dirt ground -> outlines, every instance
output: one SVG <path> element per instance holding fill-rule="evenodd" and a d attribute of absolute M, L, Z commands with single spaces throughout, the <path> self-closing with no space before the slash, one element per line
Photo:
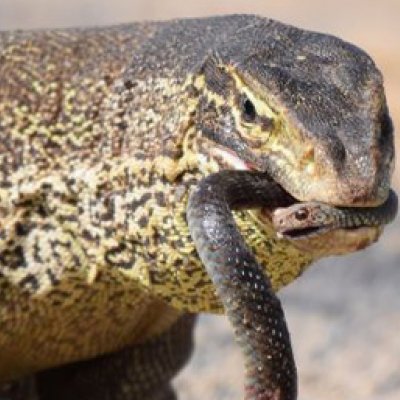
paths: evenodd
<path fill-rule="evenodd" d="M 280 293 L 290 326 L 300 377 L 300 400 L 398 400 L 400 396 L 400 223 L 398 219 L 387 231 L 379 243 L 367 250 L 355 255 L 325 260 L 314 266 L 297 281 Z M 360 46 L 370 53 L 384 73 L 388 100 L 395 126 L 400 126 L 400 0 L 352 0 L 320 1 L 314 0 L 290 1 L 286 0 L 256 1 L 234 0 L 207 1 L 137 0 L 67 0 L 0 0 L 0 29 L 103 24 L 145 19 L 154 19 L 243 12 L 260 14 L 306 28 L 335 34 Z M 242 394 L 243 374 L 241 357 L 235 345 L 227 322 L 222 317 L 202 316 L 197 332 L 197 348 L 191 363 L 175 381 L 182 400 L 219 399 L 240 399 Z M 400 190 L 400 171 L 395 172 L 395 187 Z"/>

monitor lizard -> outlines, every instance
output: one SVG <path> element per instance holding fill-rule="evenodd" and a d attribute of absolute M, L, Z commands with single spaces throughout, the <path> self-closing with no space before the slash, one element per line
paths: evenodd
<path fill-rule="evenodd" d="M 253 15 L 234 15 L 196 19 L 134 23 L 112 27 L 0 32 L 0 375 L 4 394 L 13 399 L 131 399 L 164 400 L 177 398 L 169 382 L 190 356 L 196 312 L 227 313 L 246 357 L 246 400 L 294 400 L 297 395 L 296 370 L 282 308 L 275 292 L 298 277 L 310 263 L 321 257 L 358 250 L 376 241 L 396 212 L 398 203 L 389 186 L 394 164 L 393 129 L 385 99 L 382 76 L 370 57 L 357 47 L 329 35 L 312 32 Z"/>

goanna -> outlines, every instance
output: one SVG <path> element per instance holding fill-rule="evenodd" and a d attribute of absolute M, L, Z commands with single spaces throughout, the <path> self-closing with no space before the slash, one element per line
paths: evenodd
<path fill-rule="evenodd" d="M 228 313 L 247 356 L 250 383 L 246 388 L 247 399 L 295 399 L 296 375 L 283 314 L 274 292 L 295 279 L 312 261 L 325 255 L 346 253 L 366 246 L 378 239 L 386 219 L 376 223 L 317 230 L 316 223 L 277 235 L 272 222 L 275 209 L 313 200 L 331 207 L 386 209 L 394 158 L 393 133 L 380 74 L 372 60 L 360 49 L 332 36 L 305 31 L 264 18 L 246 15 L 140 23 L 104 28 L 1 32 L 0 41 L 0 378 L 10 399 L 175 399 L 170 380 L 191 355 L 194 314 L 201 312 Z M 300 221 L 307 219 L 307 207 L 293 214 Z"/>

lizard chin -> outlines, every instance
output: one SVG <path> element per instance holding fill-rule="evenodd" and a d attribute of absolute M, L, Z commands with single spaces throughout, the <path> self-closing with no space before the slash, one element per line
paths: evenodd
<path fill-rule="evenodd" d="M 361 250 L 376 242 L 382 233 L 383 229 L 382 227 L 362 227 L 353 229 L 347 228 L 340 228 L 329 231 L 322 232 L 315 235 L 305 236 L 298 239 L 288 239 L 293 245 L 301 250 L 311 252 L 317 256 L 321 256 L 341 255 Z"/>
<path fill-rule="evenodd" d="M 257 210 L 253 210 L 253 214 L 262 225 L 268 225 L 275 232 L 277 239 L 289 241 L 296 248 L 304 252 L 310 253 L 315 257 L 322 257 L 334 255 L 341 255 L 361 250 L 376 242 L 383 232 L 383 226 L 364 226 L 353 228 L 336 228 L 332 229 L 321 227 L 306 227 L 302 230 L 288 231 L 283 233 L 274 228 L 274 214 L 279 208 L 273 209 L 266 207 Z M 220 166 L 225 169 L 246 170 L 250 171 L 254 169 L 251 165 L 240 158 L 232 150 L 218 146 L 213 149 L 213 156 L 217 159 Z M 288 196 L 292 197 L 288 192 Z"/>

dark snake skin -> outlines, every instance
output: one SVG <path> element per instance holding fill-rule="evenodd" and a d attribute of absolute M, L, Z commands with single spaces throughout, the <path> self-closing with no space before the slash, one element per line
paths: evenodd
<path fill-rule="evenodd" d="M 397 196 L 391 191 L 388 199 L 382 206 L 374 208 L 337 208 L 310 202 L 291 205 L 294 200 L 282 188 L 265 174 L 242 171 L 223 171 L 208 176 L 201 181 L 190 195 L 187 211 L 187 218 L 190 231 L 200 257 L 213 281 L 219 297 L 222 301 L 244 355 L 246 369 L 245 400 L 293 400 L 297 398 L 297 373 L 284 314 L 279 300 L 272 290 L 269 280 L 245 243 L 238 230 L 231 211 L 233 209 L 267 206 L 271 208 L 288 206 L 286 215 L 281 217 L 282 226 L 286 217 L 293 222 L 301 211 L 307 211 L 309 220 L 299 218 L 298 223 L 309 223 L 312 214 L 315 221 L 328 221 L 329 217 L 336 223 L 335 227 L 355 227 L 363 225 L 385 223 L 394 218 L 397 211 Z"/>
<path fill-rule="evenodd" d="M 290 339 L 282 307 L 261 267 L 245 244 L 237 228 L 231 212 L 231 208 L 248 207 L 269 202 L 270 206 L 281 204 L 282 200 L 289 201 L 281 188 L 264 175 L 249 173 L 242 171 L 224 171 L 205 177 L 190 196 L 187 211 L 188 224 L 199 255 L 215 285 L 219 297 L 223 303 L 245 357 L 246 372 L 245 395 L 247 400 L 292 400 L 296 398 L 297 388 L 297 374 L 290 343 Z"/>

